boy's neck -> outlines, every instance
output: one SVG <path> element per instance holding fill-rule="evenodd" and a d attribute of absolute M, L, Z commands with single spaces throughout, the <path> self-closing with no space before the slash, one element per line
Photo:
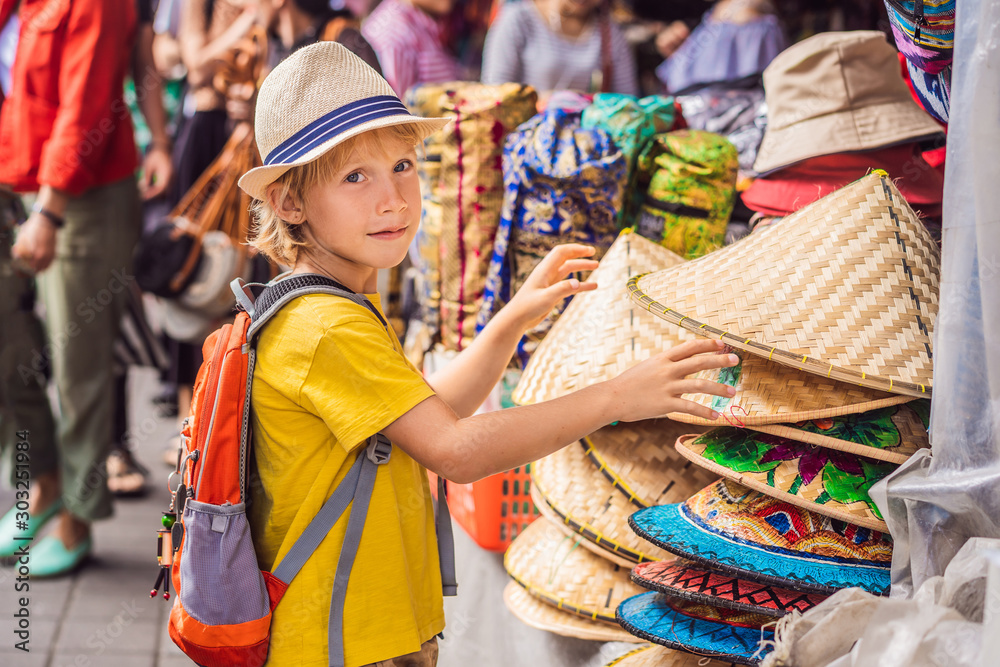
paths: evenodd
<path fill-rule="evenodd" d="M 360 266 L 326 266 L 321 262 L 315 262 L 306 257 L 297 260 L 292 271 L 292 275 L 311 274 L 322 275 L 338 282 L 357 293 L 370 294 L 377 292 L 377 269 Z"/>

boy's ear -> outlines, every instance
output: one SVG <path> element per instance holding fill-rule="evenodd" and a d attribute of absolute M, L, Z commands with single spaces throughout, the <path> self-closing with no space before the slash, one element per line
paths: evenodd
<path fill-rule="evenodd" d="M 303 209 L 303 202 L 291 192 L 286 192 L 282 198 L 283 185 L 279 183 L 271 183 L 266 190 L 267 201 L 280 219 L 289 224 L 299 224 L 304 222 Z"/>

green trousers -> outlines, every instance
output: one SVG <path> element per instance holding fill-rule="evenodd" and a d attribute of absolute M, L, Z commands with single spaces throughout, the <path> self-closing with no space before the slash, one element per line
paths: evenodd
<path fill-rule="evenodd" d="M 30 448 L 29 474 L 31 478 L 56 470 L 58 463 L 55 441 L 55 426 L 46 392 L 45 363 L 45 335 L 41 324 L 34 312 L 34 280 L 16 272 L 11 261 L 12 229 L 4 227 L 4 223 L 0 220 L 0 460 L 8 472 L 11 486 L 15 485 L 15 445 L 19 439 L 17 434 L 26 432 Z"/>
<path fill-rule="evenodd" d="M 134 277 L 131 273 L 131 258 L 142 220 L 136 182 L 131 178 L 93 189 L 71 200 L 66 212 L 66 226 L 58 233 L 55 261 L 38 276 L 39 294 L 46 310 L 47 353 L 51 359 L 52 377 L 57 397 L 57 437 L 52 446 L 57 455 L 65 507 L 78 518 L 88 521 L 109 517 L 112 512 L 111 497 L 106 484 L 105 460 L 113 438 L 114 401 L 113 350 L 127 300 L 127 289 Z M 32 453 L 42 448 L 44 443 L 32 443 Z"/>

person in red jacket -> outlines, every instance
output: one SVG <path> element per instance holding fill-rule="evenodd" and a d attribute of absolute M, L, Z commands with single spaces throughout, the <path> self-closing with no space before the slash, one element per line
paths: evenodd
<path fill-rule="evenodd" d="M 0 555 L 9 555 L 11 543 L 26 544 L 51 517 L 59 516 L 58 528 L 49 536 L 31 542 L 31 576 L 51 576 L 71 571 L 83 562 L 91 551 L 90 523 L 112 514 L 103 465 L 111 438 L 113 406 L 112 352 L 131 275 L 131 255 L 140 227 L 139 197 L 135 177 L 138 160 L 130 115 L 123 98 L 124 79 L 130 68 L 137 21 L 136 0 L 0 0 L 0 25 L 19 7 L 20 29 L 16 59 L 11 72 L 11 90 L 0 111 L 0 182 L 19 192 L 37 192 L 30 215 L 18 231 L 12 258 L 38 275 L 39 294 L 45 306 L 48 343 L 23 362 L 37 372 L 47 361 L 51 366 L 58 399 L 59 412 L 56 442 L 30 438 L 31 490 L 27 520 L 13 510 L 0 518 Z"/>

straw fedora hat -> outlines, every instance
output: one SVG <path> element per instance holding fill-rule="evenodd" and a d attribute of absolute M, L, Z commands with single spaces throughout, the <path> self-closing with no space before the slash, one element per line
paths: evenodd
<path fill-rule="evenodd" d="M 616 489 L 590 461 L 580 445 L 572 444 L 532 464 L 532 485 L 530 493 L 540 513 L 552 521 L 586 538 L 582 546 L 618 564 L 630 567 L 639 562 L 669 558 L 667 553 L 644 540 L 629 529 L 628 518 L 637 508 L 620 490 Z"/>
<path fill-rule="evenodd" d="M 772 435 L 730 427 L 722 427 L 698 436 L 683 436 L 677 440 L 677 450 L 693 462 L 710 471 L 778 499 L 830 517 L 886 533 L 888 528 L 869 493 L 871 486 L 895 470 L 897 465 L 831 449 L 817 447 Z"/>
<path fill-rule="evenodd" d="M 606 642 L 642 642 L 639 638 L 628 633 L 619 626 L 590 620 L 561 610 L 532 595 L 515 581 L 510 581 L 503 590 L 503 598 L 505 605 L 513 615 L 528 626 L 566 637 Z"/>
<path fill-rule="evenodd" d="M 770 651 L 766 648 L 758 652 L 761 640 L 770 640 L 774 637 L 773 624 L 774 619 L 766 616 L 706 605 L 675 598 L 656 592 L 647 592 L 624 601 L 618 608 L 617 616 L 620 625 L 631 633 L 645 640 L 707 658 L 714 658 L 739 664 L 756 665 Z"/>
<path fill-rule="evenodd" d="M 255 136 L 263 165 L 250 170 L 239 179 L 239 187 L 256 199 L 264 199 L 267 186 L 291 168 L 309 163 L 348 139 L 367 131 L 402 124 L 412 124 L 424 139 L 450 122 L 443 118 L 421 118 L 411 115 L 386 81 L 359 57 L 340 44 L 332 41 L 323 41 L 298 50 L 274 68 L 265 79 L 258 94 L 254 121 Z"/>
<path fill-rule="evenodd" d="M 511 543 L 504 556 L 504 565 L 509 575 L 532 595 L 561 610 L 594 621 L 616 626 L 615 610 L 621 601 L 643 591 L 629 579 L 630 568 L 619 566 L 579 546 L 583 539 L 579 536 L 568 536 L 544 518 L 534 522 Z"/>
<path fill-rule="evenodd" d="M 703 657 L 688 653 L 681 652 L 656 645 L 651 646 L 644 646 L 630 651 L 609 663 L 604 667 L 732 667 L 733 663 L 707 659 Z"/>
<path fill-rule="evenodd" d="M 512 396 L 514 403 L 525 405 L 553 399 L 614 377 L 655 354 L 697 336 L 673 327 L 665 327 L 652 315 L 628 300 L 625 284 L 629 278 L 640 274 L 669 268 L 684 263 L 682 258 L 658 244 L 626 229 L 616 239 L 588 280 L 598 285 L 596 290 L 576 295 L 533 354 Z"/>
<path fill-rule="evenodd" d="M 868 150 L 942 134 L 941 129 L 913 100 L 901 75 L 896 49 L 889 45 L 884 34 L 878 30 L 822 33 L 795 44 L 778 55 L 764 71 L 763 77 L 768 113 L 768 124 L 754 166 L 756 173 L 765 174 L 808 158 L 828 154 Z"/>
<path fill-rule="evenodd" d="M 829 594 L 839 589 L 856 586 L 879 596 L 889 591 L 892 541 L 887 535 L 845 522 L 840 522 L 750 489 L 730 480 L 723 479 L 705 488 L 683 503 L 651 507 L 638 511 L 629 518 L 629 524 L 636 533 L 664 549 L 701 565 L 730 573 L 738 577 L 802 591 Z"/>
<path fill-rule="evenodd" d="M 939 248 L 884 172 L 875 172 L 730 246 L 682 265 L 628 281 L 631 298 L 664 320 L 707 337 L 715 337 L 759 357 L 823 377 L 877 390 L 918 397 L 931 397 L 933 327 L 938 308 Z"/>
<path fill-rule="evenodd" d="M 683 501 L 718 477 L 691 463 L 676 450 L 674 444 L 681 435 L 696 432 L 699 428 L 665 419 L 659 419 L 607 426 L 578 442 L 593 466 L 637 508 Z"/>
<path fill-rule="evenodd" d="M 766 583 L 739 578 L 727 573 L 702 567 L 683 559 L 645 563 L 635 566 L 630 576 L 633 582 L 644 588 L 664 593 L 670 596 L 712 606 L 721 607 L 778 618 L 794 611 L 804 613 L 826 599 L 826 595 L 803 592 Z"/>

